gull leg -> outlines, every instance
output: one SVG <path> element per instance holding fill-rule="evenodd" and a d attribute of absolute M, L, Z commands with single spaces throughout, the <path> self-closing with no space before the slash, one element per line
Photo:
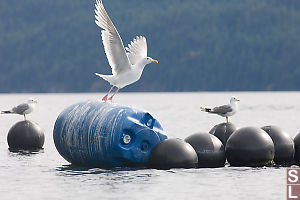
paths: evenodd
<path fill-rule="evenodd" d="M 228 123 L 229 122 L 228 117 L 227 115 L 226 117 L 226 122 Z"/>
<path fill-rule="evenodd" d="M 112 86 L 108 92 L 102 99 L 102 101 L 105 101 L 106 103 L 107 99 L 108 96 L 112 90 L 114 86 Z"/>
<path fill-rule="evenodd" d="M 27 121 L 26 116 L 26 114 L 24 114 L 24 120 Z"/>
<path fill-rule="evenodd" d="M 112 101 L 112 99 L 119 90 L 119 87 L 113 94 L 111 97 L 110 96 L 108 100 Z"/>

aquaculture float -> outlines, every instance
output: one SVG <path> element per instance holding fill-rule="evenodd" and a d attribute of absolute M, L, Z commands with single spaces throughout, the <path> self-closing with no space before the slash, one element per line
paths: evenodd
<path fill-rule="evenodd" d="M 72 164 L 84 166 L 93 166 L 107 168 L 116 167 L 139 166 L 145 166 L 148 161 L 151 150 L 160 142 L 167 138 L 160 123 L 148 112 L 135 108 L 113 103 L 94 101 L 84 101 L 70 106 L 60 113 L 56 121 L 53 133 L 54 143 L 60 155 Z"/>

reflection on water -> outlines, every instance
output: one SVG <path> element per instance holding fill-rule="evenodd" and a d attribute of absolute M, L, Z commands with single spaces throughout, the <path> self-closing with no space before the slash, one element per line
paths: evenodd
<path fill-rule="evenodd" d="M 114 170 L 106 169 L 95 168 L 87 167 L 83 167 L 70 164 L 71 165 L 64 165 L 60 167 L 57 167 L 56 169 L 59 173 L 59 175 L 66 176 L 76 176 L 92 174 L 97 174 L 110 173 Z"/>
<path fill-rule="evenodd" d="M 44 153 L 44 149 L 43 148 L 35 149 L 29 149 L 27 150 L 21 149 L 10 148 L 8 149 L 11 154 L 9 155 L 31 155 L 35 154 Z"/>
<path fill-rule="evenodd" d="M 10 157 L 23 156 L 29 156 L 37 154 L 44 153 L 44 149 L 43 148 L 39 149 L 26 150 L 20 149 L 15 149 L 9 148 L 8 150 L 8 154 Z"/>
<path fill-rule="evenodd" d="M 56 168 L 57 173 L 59 176 L 70 177 L 85 177 L 85 181 L 88 181 L 97 180 L 101 179 L 101 183 L 99 182 L 98 184 L 102 185 L 102 184 L 106 185 L 107 184 L 112 185 L 122 183 L 132 183 L 132 182 L 136 183 L 150 181 L 151 177 L 155 176 L 154 174 L 149 171 L 149 169 L 143 168 L 119 168 L 107 169 L 95 168 L 83 167 L 72 165 L 64 165 Z"/>
<path fill-rule="evenodd" d="M 68 165 L 64 165 L 60 167 L 57 167 L 56 170 L 60 172 L 64 172 L 67 175 L 75 175 L 94 174 L 99 174 L 108 173 L 127 172 L 131 172 L 141 170 L 146 168 L 124 168 L 114 168 L 108 169 L 89 167 L 84 167 L 71 164 Z"/>

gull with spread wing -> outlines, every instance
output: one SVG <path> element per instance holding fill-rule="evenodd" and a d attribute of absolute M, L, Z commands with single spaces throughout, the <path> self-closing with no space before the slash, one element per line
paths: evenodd
<path fill-rule="evenodd" d="M 109 82 L 112 86 L 106 95 L 102 98 L 103 102 L 108 100 L 112 101 L 112 99 L 119 90 L 120 89 L 135 82 L 139 80 L 142 74 L 144 67 L 151 62 L 158 63 L 158 61 L 151 58 L 147 56 L 147 47 L 146 38 L 142 36 L 137 36 L 125 49 L 121 38 L 117 30 L 110 19 L 103 5 L 102 0 L 97 0 L 95 6 L 96 7 L 95 12 L 96 13 L 95 18 L 96 18 L 95 22 L 99 27 L 103 29 L 101 32 L 105 52 L 110 66 L 112 70 L 112 75 L 106 75 L 95 73 L 98 76 Z M 110 93 L 115 86 L 117 88 L 115 92 L 108 98 Z"/>
<path fill-rule="evenodd" d="M 225 105 L 212 108 L 206 108 L 200 107 L 201 111 L 208 112 L 208 113 L 217 114 L 221 116 L 226 117 L 226 121 L 227 123 L 229 122 L 228 117 L 233 115 L 237 112 L 238 108 L 237 102 L 240 101 L 239 99 L 233 96 L 232 96 L 230 100 L 230 104 Z"/>

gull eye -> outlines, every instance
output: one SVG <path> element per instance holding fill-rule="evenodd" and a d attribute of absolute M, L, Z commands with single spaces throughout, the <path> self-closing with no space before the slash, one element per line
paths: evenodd
<path fill-rule="evenodd" d="M 149 60 L 149 58 L 146 59 Z"/>

